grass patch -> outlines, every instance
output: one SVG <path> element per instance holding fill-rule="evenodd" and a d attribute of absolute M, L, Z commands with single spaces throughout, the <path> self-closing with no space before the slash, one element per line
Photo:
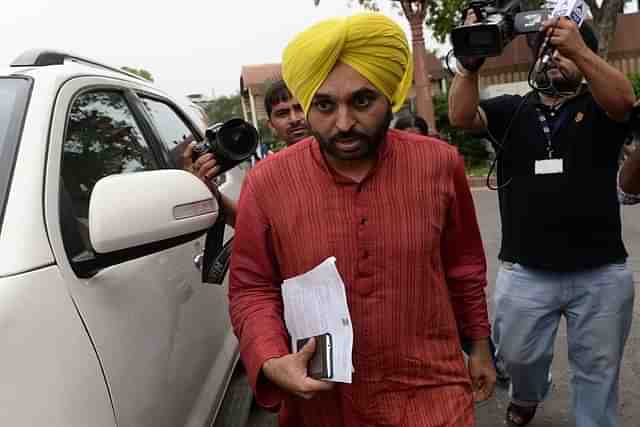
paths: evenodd
<path fill-rule="evenodd" d="M 474 165 L 476 166 L 467 167 L 466 169 L 466 173 L 468 176 L 477 177 L 486 177 L 489 171 L 490 167 L 487 165 Z"/>

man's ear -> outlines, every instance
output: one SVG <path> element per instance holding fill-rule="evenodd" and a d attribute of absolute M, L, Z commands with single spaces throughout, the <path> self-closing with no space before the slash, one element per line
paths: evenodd
<path fill-rule="evenodd" d="M 275 133 L 275 129 L 273 125 L 272 124 L 271 120 L 270 119 L 267 121 L 267 125 L 270 130 Z"/>

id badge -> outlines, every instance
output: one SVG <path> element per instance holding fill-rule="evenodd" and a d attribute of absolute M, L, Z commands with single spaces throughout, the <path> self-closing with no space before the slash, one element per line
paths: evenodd
<path fill-rule="evenodd" d="M 535 175 L 554 174 L 563 173 L 563 159 L 549 159 L 545 160 L 539 160 L 535 161 Z"/>

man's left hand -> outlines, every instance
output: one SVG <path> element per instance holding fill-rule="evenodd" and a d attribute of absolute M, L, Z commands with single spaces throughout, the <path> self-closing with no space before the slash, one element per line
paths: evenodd
<path fill-rule="evenodd" d="M 473 342 L 471 351 L 469 355 L 468 367 L 472 382 L 473 397 L 476 402 L 484 401 L 492 397 L 495 390 L 496 378 L 496 374 L 490 349 L 488 339 L 478 340 Z"/>
<path fill-rule="evenodd" d="M 544 23 L 542 31 L 551 36 L 548 42 L 552 45 L 565 57 L 573 60 L 579 53 L 589 50 L 580 34 L 578 26 L 572 20 L 562 17 L 548 20 Z"/>

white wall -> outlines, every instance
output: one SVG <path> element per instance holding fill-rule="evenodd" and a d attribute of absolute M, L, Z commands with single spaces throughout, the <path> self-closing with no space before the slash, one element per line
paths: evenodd
<path fill-rule="evenodd" d="M 507 83 L 501 84 L 497 84 L 486 87 L 481 90 L 480 95 L 480 99 L 486 99 L 506 94 L 523 95 L 530 91 L 531 89 L 527 81 L 523 81 L 519 82 Z"/>

